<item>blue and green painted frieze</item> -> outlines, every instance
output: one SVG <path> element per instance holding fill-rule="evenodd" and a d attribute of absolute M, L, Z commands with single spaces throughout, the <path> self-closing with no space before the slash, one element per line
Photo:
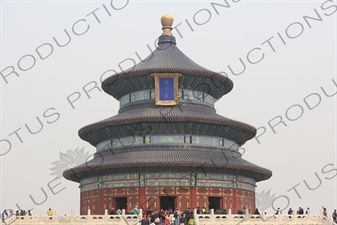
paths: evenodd
<path fill-rule="evenodd" d="M 99 151 L 107 150 L 113 148 L 128 147 L 147 144 L 193 144 L 209 146 L 216 147 L 223 147 L 228 150 L 235 151 L 239 149 L 239 145 L 234 141 L 224 138 L 211 136 L 191 135 L 187 135 L 180 134 L 182 135 L 157 135 L 135 136 L 131 136 L 119 138 L 115 138 L 101 142 L 96 147 L 98 152 Z"/>
<path fill-rule="evenodd" d="M 207 103 L 214 107 L 214 103 L 216 100 L 214 97 L 206 93 L 198 91 L 192 90 L 183 89 L 179 89 L 178 95 L 178 99 L 183 100 L 187 100 L 203 102 Z M 119 99 L 120 104 L 120 108 L 121 107 L 129 103 L 147 100 L 154 100 L 155 98 L 155 93 L 153 89 L 149 90 L 144 90 L 130 93 L 125 95 Z"/>
<path fill-rule="evenodd" d="M 238 188 L 240 189 L 254 191 L 255 189 L 255 180 L 251 178 L 239 175 L 207 172 L 141 172 L 125 173 L 113 174 L 83 179 L 80 181 L 81 192 L 98 189 L 107 188 L 133 187 L 144 186 L 168 186 L 175 187 L 186 186 L 209 187 Z"/>

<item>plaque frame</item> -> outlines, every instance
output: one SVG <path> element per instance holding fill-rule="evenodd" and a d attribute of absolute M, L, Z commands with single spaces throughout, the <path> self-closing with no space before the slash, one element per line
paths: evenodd
<path fill-rule="evenodd" d="M 168 106 L 177 105 L 178 103 L 179 88 L 178 87 L 178 80 L 181 75 L 182 74 L 176 73 L 153 73 L 155 74 L 151 74 L 151 76 L 154 76 L 155 82 L 155 104 L 158 105 Z M 160 99 L 160 79 L 162 78 L 173 78 L 173 100 L 164 100 Z"/>

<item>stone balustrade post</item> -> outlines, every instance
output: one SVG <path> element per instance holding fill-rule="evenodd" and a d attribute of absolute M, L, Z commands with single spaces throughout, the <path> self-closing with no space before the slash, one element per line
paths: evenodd
<path fill-rule="evenodd" d="M 122 209 L 122 215 L 125 216 L 125 209 Z"/>
<path fill-rule="evenodd" d="M 197 209 L 195 209 L 197 208 L 193 209 L 193 215 L 195 223 L 195 224 L 199 224 L 198 220 Z"/>
<path fill-rule="evenodd" d="M 70 217 L 70 223 L 73 224 L 75 220 L 74 212 L 72 209 Z"/>
<path fill-rule="evenodd" d="M 139 209 L 138 220 L 137 225 L 141 225 L 141 222 L 140 222 L 143 218 L 143 212 L 142 208 Z"/>
<path fill-rule="evenodd" d="M 281 210 L 277 210 L 277 221 L 280 225 L 282 219 L 281 214 Z"/>
<path fill-rule="evenodd" d="M 307 210 L 306 223 L 309 224 L 309 222 L 311 219 L 310 220 L 311 217 L 311 213 L 309 209 Z"/>
<path fill-rule="evenodd" d="M 39 222 L 41 225 L 43 222 L 43 220 L 42 211 L 40 211 Z"/>
<path fill-rule="evenodd" d="M 108 223 L 109 218 L 110 216 L 108 214 L 108 209 L 105 209 L 104 212 L 103 220 L 105 224 Z"/>
<path fill-rule="evenodd" d="M 214 209 L 210 209 L 210 224 L 214 224 L 215 220 Z"/>
<path fill-rule="evenodd" d="M 232 210 L 230 209 L 228 209 L 228 217 L 229 223 L 233 222 Z"/>
<path fill-rule="evenodd" d="M 56 221 L 58 224 L 59 218 L 59 217 L 56 210 L 54 210 L 54 213 L 52 217 L 53 219 L 52 218 L 54 224 Z"/>
<path fill-rule="evenodd" d="M 260 214 L 262 222 L 263 220 L 263 223 L 266 219 L 265 215 L 265 211 L 262 209 Z"/>
<path fill-rule="evenodd" d="M 87 212 L 87 218 L 86 216 L 87 220 L 86 218 L 87 221 L 85 222 L 90 223 L 91 221 L 91 211 L 89 208 Z"/>
<path fill-rule="evenodd" d="M 244 219 L 244 221 L 248 221 L 249 219 L 249 211 L 247 205 L 246 207 Z"/>
<path fill-rule="evenodd" d="M 293 210 L 293 212 L 292 217 L 293 215 L 292 222 L 295 224 L 297 221 L 297 215 L 296 217 L 297 214 L 295 210 Z"/>

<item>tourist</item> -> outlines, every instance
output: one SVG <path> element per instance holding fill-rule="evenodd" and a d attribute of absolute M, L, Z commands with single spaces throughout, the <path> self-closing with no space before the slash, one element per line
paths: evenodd
<path fill-rule="evenodd" d="M 156 225 L 156 222 L 155 222 L 157 218 L 156 219 L 153 215 L 150 219 L 150 225 Z"/>
<path fill-rule="evenodd" d="M 154 214 L 153 218 L 154 216 L 154 223 L 157 225 L 160 223 L 160 219 L 158 214 Z"/>
<path fill-rule="evenodd" d="M 197 214 L 200 214 L 200 207 L 198 205 L 197 210 Z"/>
<path fill-rule="evenodd" d="M 53 216 L 53 212 L 50 207 L 48 211 L 47 212 L 48 217 L 49 216 Z"/>
<path fill-rule="evenodd" d="M 141 221 L 141 225 L 150 225 L 150 221 L 146 218 L 143 218 Z"/>
<path fill-rule="evenodd" d="M 16 211 L 15 215 L 18 216 L 20 215 L 19 210 L 16 210 Z"/>
<path fill-rule="evenodd" d="M 187 225 L 190 218 L 191 213 L 190 212 L 190 208 L 188 207 L 184 212 L 185 221 L 185 225 Z"/>
<path fill-rule="evenodd" d="M 222 214 L 222 213 L 221 209 L 217 209 L 214 213 L 215 214 Z"/>
<path fill-rule="evenodd" d="M 276 212 L 275 213 L 276 215 L 281 214 L 283 213 L 281 212 L 280 208 L 277 208 Z"/>
<path fill-rule="evenodd" d="M 169 213 L 167 213 L 165 218 L 164 225 L 170 225 L 170 220 Z"/>
<path fill-rule="evenodd" d="M 121 215 L 122 213 L 121 209 L 119 207 L 116 212 L 118 214 L 116 215 Z"/>
<path fill-rule="evenodd" d="M 2 221 L 4 224 L 4 221 L 8 216 L 7 210 L 5 208 L 2 214 Z"/>
<path fill-rule="evenodd" d="M 308 207 L 305 213 L 305 214 L 309 214 L 310 213 L 310 209 Z"/>
<path fill-rule="evenodd" d="M 163 225 L 165 221 L 166 217 L 166 214 L 164 210 L 162 209 L 161 209 L 159 214 L 160 220 L 160 224 Z"/>
<path fill-rule="evenodd" d="M 206 210 L 204 206 L 202 209 L 202 214 L 205 214 Z"/>
<path fill-rule="evenodd" d="M 299 215 L 303 215 L 304 213 L 304 212 L 303 208 L 299 207 L 298 213 Z"/>
<path fill-rule="evenodd" d="M 32 216 L 31 212 L 32 211 L 28 210 L 28 215 L 31 216 Z"/>
<path fill-rule="evenodd" d="M 288 213 L 288 215 L 292 215 L 293 213 L 293 212 L 292 208 L 289 208 Z"/>
<path fill-rule="evenodd" d="M 337 213 L 335 208 L 334 211 L 332 214 L 333 222 L 336 223 L 337 223 Z"/>
<path fill-rule="evenodd" d="M 226 209 L 223 209 L 222 214 L 227 214 L 227 213 Z"/>
<path fill-rule="evenodd" d="M 153 212 L 150 208 L 149 206 L 146 211 L 146 214 L 148 217 L 152 215 Z"/>
<path fill-rule="evenodd" d="M 174 223 L 175 225 L 179 225 L 180 223 L 180 214 L 181 214 L 179 210 L 178 209 L 177 207 L 176 210 L 174 212 Z"/>
<path fill-rule="evenodd" d="M 185 225 L 186 221 L 186 219 L 183 214 L 180 218 L 180 225 Z"/>
<path fill-rule="evenodd" d="M 112 207 L 109 213 L 111 215 L 115 215 L 115 211 L 114 207 Z"/>
<path fill-rule="evenodd" d="M 132 211 L 134 215 L 138 215 L 139 213 L 138 207 L 136 205 Z"/>
<path fill-rule="evenodd" d="M 326 208 L 323 208 L 323 214 L 326 218 L 327 216 L 327 212 Z"/>
<path fill-rule="evenodd" d="M 195 225 L 195 222 L 193 217 L 191 217 L 188 223 L 188 225 Z"/>
<path fill-rule="evenodd" d="M 146 215 L 146 212 L 145 214 L 144 212 L 143 217 L 141 221 L 141 224 L 139 225 L 149 225 L 149 221 Z"/>
<path fill-rule="evenodd" d="M 254 212 L 254 215 L 260 215 L 260 213 L 257 207 Z"/>

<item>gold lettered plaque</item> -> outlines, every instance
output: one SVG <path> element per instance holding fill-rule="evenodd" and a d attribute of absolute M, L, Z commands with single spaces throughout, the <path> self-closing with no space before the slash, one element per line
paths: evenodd
<path fill-rule="evenodd" d="M 154 76 L 155 80 L 155 104 L 158 105 L 162 105 L 166 106 L 173 105 L 177 105 L 178 103 L 178 79 L 181 74 L 175 73 L 155 73 L 151 75 Z"/>

